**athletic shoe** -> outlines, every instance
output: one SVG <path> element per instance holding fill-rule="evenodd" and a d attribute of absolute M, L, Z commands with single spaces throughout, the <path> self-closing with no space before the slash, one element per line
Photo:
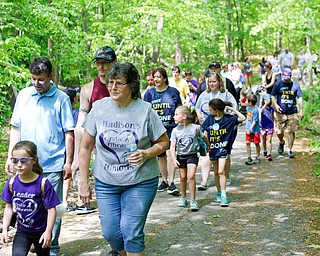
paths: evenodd
<path fill-rule="evenodd" d="M 260 162 L 260 158 L 258 157 L 257 156 L 253 162 L 255 164 L 259 164 Z"/>
<path fill-rule="evenodd" d="M 96 211 L 96 209 L 97 208 L 93 207 L 88 206 L 90 205 L 84 204 L 81 206 L 76 206 L 75 212 L 79 215 L 92 213 Z"/>
<path fill-rule="evenodd" d="M 67 212 L 71 212 L 76 210 L 77 209 L 70 204 L 69 203 L 66 207 L 65 211 Z"/>
<path fill-rule="evenodd" d="M 278 152 L 279 154 L 283 154 L 284 150 L 285 141 L 281 142 L 280 141 L 278 148 Z"/>
<path fill-rule="evenodd" d="M 108 255 L 113 256 L 120 256 L 120 254 L 116 251 L 113 250 L 109 252 Z"/>
<path fill-rule="evenodd" d="M 197 189 L 199 191 L 204 191 L 208 189 L 208 186 L 206 184 L 202 184 L 198 186 Z"/>
<path fill-rule="evenodd" d="M 226 185 L 229 186 L 231 185 L 231 179 L 227 179 L 226 181 Z"/>
<path fill-rule="evenodd" d="M 172 182 L 169 187 L 167 191 L 168 194 L 175 195 L 179 195 L 179 191 L 176 187 L 174 183 L 175 182 Z"/>
<path fill-rule="evenodd" d="M 168 183 L 167 183 L 164 181 L 162 181 L 162 182 L 159 186 L 157 190 L 158 192 L 162 192 L 163 191 L 169 187 Z"/>
<path fill-rule="evenodd" d="M 264 154 L 264 158 L 268 158 L 268 156 L 267 151 L 264 151 L 263 154 Z"/>
<path fill-rule="evenodd" d="M 294 158 L 294 153 L 293 155 L 292 151 L 288 151 L 287 154 L 288 158 Z"/>
<path fill-rule="evenodd" d="M 250 165 L 254 164 L 254 163 L 251 157 L 248 157 L 248 159 L 245 163 L 246 165 Z"/>
<path fill-rule="evenodd" d="M 215 202 L 216 202 L 220 203 L 221 201 L 221 192 L 219 192 L 216 194 L 216 197 Z"/>
<path fill-rule="evenodd" d="M 180 207 L 186 207 L 187 205 L 187 198 L 185 197 L 180 197 L 178 205 Z"/>
<path fill-rule="evenodd" d="M 269 160 L 267 161 L 273 161 L 271 154 L 269 154 L 267 159 Z"/>
<path fill-rule="evenodd" d="M 223 207 L 228 207 L 228 198 L 224 196 L 221 196 L 221 202 L 220 206 Z"/>
<path fill-rule="evenodd" d="M 198 204 L 196 200 L 190 200 L 190 210 L 194 212 L 194 211 L 198 211 L 199 209 Z"/>

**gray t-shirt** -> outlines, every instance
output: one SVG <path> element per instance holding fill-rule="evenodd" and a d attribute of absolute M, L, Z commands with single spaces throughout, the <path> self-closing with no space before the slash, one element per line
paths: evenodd
<path fill-rule="evenodd" d="M 190 125 L 186 127 L 180 126 L 180 125 L 174 128 L 171 135 L 170 141 L 176 143 L 176 149 L 177 155 L 184 155 L 195 154 L 197 153 L 198 145 L 198 137 L 203 138 L 204 135 L 200 126 L 195 124 L 190 124 Z"/>
<path fill-rule="evenodd" d="M 95 178 L 107 184 L 114 185 L 133 185 L 159 176 L 159 165 L 156 157 L 147 160 L 138 166 L 131 166 L 128 160 L 128 154 L 126 148 L 128 141 L 128 134 L 134 137 L 139 149 L 145 149 L 150 148 L 157 139 L 166 132 L 166 131 L 159 117 L 152 108 L 150 103 L 145 102 L 139 99 L 135 100 L 130 106 L 121 108 L 117 106 L 113 100 L 108 97 L 95 102 L 84 123 L 83 127 L 90 135 L 95 137 L 96 147 L 96 156 L 94 162 L 92 171 Z"/>
<path fill-rule="evenodd" d="M 196 108 L 199 109 L 204 120 L 206 119 L 209 114 L 210 116 L 209 110 L 209 106 L 208 104 L 211 99 L 219 98 L 220 99 L 223 101 L 226 101 L 231 102 L 233 108 L 237 109 L 237 103 L 235 99 L 231 93 L 227 91 L 226 91 L 222 93 L 220 91 L 218 92 L 208 92 L 206 91 L 202 93 L 201 94 L 198 99 L 196 104 Z"/>

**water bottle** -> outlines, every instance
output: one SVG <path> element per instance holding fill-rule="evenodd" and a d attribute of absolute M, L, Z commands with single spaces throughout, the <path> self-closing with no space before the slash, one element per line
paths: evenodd
<path fill-rule="evenodd" d="M 134 136 L 131 134 L 129 134 L 127 138 L 127 142 L 126 149 L 128 153 L 131 153 L 136 151 L 137 150 L 137 146 Z"/>

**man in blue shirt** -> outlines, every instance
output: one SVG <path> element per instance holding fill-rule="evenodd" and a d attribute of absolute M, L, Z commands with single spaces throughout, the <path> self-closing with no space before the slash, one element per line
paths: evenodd
<path fill-rule="evenodd" d="M 8 159 L 6 163 L 5 169 L 8 175 L 12 176 L 14 174 L 11 167 L 10 159 L 13 146 L 18 142 L 22 140 L 28 140 L 34 142 L 37 146 L 40 165 L 43 167 L 44 175 L 51 182 L 61 202 L 62 198 L 63 177 L 65 179 L 71 177 L 71 165 L 73 160 L 74 148 L 74 122 L 70 100 L 68 95 L 58 89 L 56 85 L 51 81 L 52 77 L 52 65 L 49 59 L 40 57 L 35 59 L 30 66 L 31 80 L 32 86 L 23 89 L 19 92 L 13 112 L 11 120 L 10 141 L 8 153 Z M 60 255 L 60 248 L 58 240 L 61 226 L 61 219 L 57 219 L 53 231 L 53 239 L 50 251 L 50 255 Z"/>

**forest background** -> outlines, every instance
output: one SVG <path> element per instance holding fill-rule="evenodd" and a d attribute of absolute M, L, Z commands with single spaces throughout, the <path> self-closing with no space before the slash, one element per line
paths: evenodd
<path fill-rule="evenodd" d="M 149 70 L 162 65 L 169 70 L 175 65 L 179 65 L 183 70 L 191 69 L 195 77 L 201 76 L 211 61 L 229 62 L 243 61 L 248 55 L 256 66 L 263 56 L 272 56 L 273 52 L 281 53 L 287 46 L 296 57 L 302 49 L 306 50 L 310 55 L 318 51 L 320 44 L 319 38 L 320 4 L 318 0 L 301 1 L 291 0 L 178 0 L 155 1 L 147 0 L 30 0 L 0 0 L 0 124 L 2 141 L 0 151 L 6 156 L 8 134 L 4 133 L 8 127 L 16 92 L 30 84 L 30 76 L 28 68 L 33 58 L 41 56 L 50 57 L 54 66 L 54 82 L 65 87 L 80 87 L 93 79 L 96 75 L 96 70 L 92 61 L 95 51 L 102 46 L 108 45 L 115 49 L 119 62 L 128 61 L 133 63 L 139 70 L 143 79 Z M 303 124 L 308 127 L 316 153 L 320 151 L 317 143 L 319 136 L 319 112 L 320 100 L 319 83 L 313 84 L 312 80 L 304 95 L 306 106 L 306 117 Z M 320 171 L 315 171 L 319 175 Z"/>

